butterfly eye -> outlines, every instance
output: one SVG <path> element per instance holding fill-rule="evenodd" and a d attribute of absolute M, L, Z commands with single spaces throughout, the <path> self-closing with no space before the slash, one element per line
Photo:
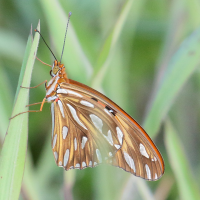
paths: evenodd
<path fill-rule="evenodd" d="M 55 76 L 58 72 L 59 70 L 60 72 L 60 67 L 58 66 L 54 66 L 52 70 L 52 72 Z"/>

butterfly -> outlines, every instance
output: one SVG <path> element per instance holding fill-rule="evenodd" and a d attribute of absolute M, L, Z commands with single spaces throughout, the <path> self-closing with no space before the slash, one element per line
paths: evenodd
<path fill-rule="evenodd" d="M 66 170 L 75 169 L 83 169 L 89 167 L 95 167 L 103 162 L 120 168 L 137 176 L 152 181 L 157 180 L 164 174 L 164 162 L 159 151 L 144 129 L 130 116 L 121 108 L 108 98 L 99 92 L 83 84 L 68 78 L 65 70 L 65 66 L 55 58 L 55 60 L 50 71 L 51 79 L 45 86 L 46 90 L 46 95 L 43 101 L 42 106 L 46 101 L 51 103 L 52 127 L 52 140 L 51 144 L 56 164 Z M 40 33 L 39 31 L 35 30 L 36 32 Z"/>

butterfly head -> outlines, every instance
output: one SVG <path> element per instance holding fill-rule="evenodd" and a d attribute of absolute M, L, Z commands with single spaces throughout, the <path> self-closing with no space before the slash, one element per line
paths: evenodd
<path fill-rule="evenodd" d="M 52 77 L 56 76 L 59 72 L 64 66 L 64 65 L 59 62 L 56 60 L 55 60 L 52 66 L 52 68 L 50 72 L 50 74 Z"/>

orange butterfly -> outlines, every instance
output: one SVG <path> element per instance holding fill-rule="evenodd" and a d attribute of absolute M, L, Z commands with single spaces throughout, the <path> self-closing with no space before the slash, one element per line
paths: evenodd
<path fill-rule="evenodd" d="M 42 110 L 43 104 L 47 101 L 51 103 L 52 127 L 52 148 L 56 164 L 63 167 L 65 170 L 74 169 L 83 169 L 87 167 L 94 167 L 101 163 L 107 163 L 121 168 L 139 177 L 149 180 L 157 180 L 164 174 L 164 162 L 160 153 L 148 135 L 140 125 L 124 111 L 107 97 L 95 90 L 85 85 L 68 78 L 65 70 L 65 66 L 55 58 L 50 74 L 52 77 L 48 84 L 45 84 L 46 92 L 46 96 L 42 103 L 40 111 Z M 36 32 L 40 33 L 39 31 L 35 30 Z"/>

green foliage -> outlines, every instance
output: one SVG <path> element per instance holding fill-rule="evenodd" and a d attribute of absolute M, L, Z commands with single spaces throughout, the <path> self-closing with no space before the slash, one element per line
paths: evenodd
<path fill-rule="evenodd" d="M 36 0 L 24 1 L 2 0 L 0 8 L 1 17 L 0 26 L 0 95 L 0 144 L 1 148 L 0 167 L 0 195 L 5 193 L 4 199 L 17 199 L 21 188 L 20 199 L 80 199 L 85 200 L 92 199 L 96 200 L 125 199 L 198 199 L 200 186 L 200 162 L 198 158 L 200 135 L 200 108 L 199 100 L 200 82 L 199 72 L 200 48 L 200 16 L 199 12 L 200 4 L 197 0 L 175 1 L 166 1 L 100 0 L 94 1 L 88 0 L 82 1 L 66 0 L 40 1 Z M 51 118 L 48 104 L 44 105 L 43 112 L 29 114 L 29 130 L 27 135 L 27 114 L 22 115 L 11 120 L 9 127 L 9 116 L 24 111 L 24 105 L 28 104 L 28 90 L 18 90 L 22 77 L 20 70 L 23 58 L 27 61 L 31 44 L 31 37 L 25 52 L 25 47 L 31 24 L 36 28 L 39 18 L 41 22 L 41 33 L 59 60 L 62 48 L 68 13 L 72 12 L 62 61 L 65 65 L 69 78 L 89 85 L 103 92 L 139 122 L 144 124 L 146 130 L 154 140 L 165 160 L 166 172 L 160 180 L 155 182 L 147 182 L 131 175 L 117 168 L 103 165 L 92 169 L 64 171 L 55 165 L 51 147 Z M 33 86 L 51 78 L 49 74 L 50 68 L 36 60 L 31 78 L 26 76 Z M 49 64 L 53 63 L 53 58 L 41 39 L 36 57 Z M 30 103 L 41 102 L 45 95 L 45 88 L 41 86 L 30 91 Z M 23 124 L 22 133 L 10 127 Z M 14 98 L 16 91 L 27 93 Z M 30 106 L 30 110 L 38 110 L 39 106 Z M 24 123 L 18 121 L 20 117 L 24 118 Z M 16 111 L 16 106 L 19 99 L 21 100 Z M 26 156 L 25 171 L 24 171 L 25 154 Z M 164 122 L 165 130 L 161 129 Z M 5 137 L 7 128 L 9 134 Z M 11 108 L 15 110 L 11 115 Z M 5 147 L 8 142 L 11 146 Z M 2 180 L 1 176 L 7 178 Z M 13 187 L 16 183 L 18 187 Z"/>
<path fill-rule="evenodd" d="M 1 169 L 0 172 L 0 199 L 10 199 L 14 200 L 19 198 L 24 170 L 26 151 L 27 147 L 28 129 L 28 112 L 17 116 L 20 112 L 25 112 L 29 109 L 24 107 L 28 104 L 29 90 L 20 88 L 21 84 L 23 86 L 29 87 L 31 78 L 32 71 L 39 41 L 39 36 L 36 36 L 32 43 L 31 33 L 28 40 L 24 58 L 17 88 L 16 96 L 13 110 L 12 115 L 13 119 L 10 121 L 9 125 L 1 151 L 0 162 Z M 41 27 L 38 25 L 38 30 Z"/>
<path fill-rule="evenodd" d="M 170 121 L 171 120 L 166 120 L 165 127 L 165 141 L 170 163 L 172 168 L 174 172 L 174 175 L 177 181 L 178 186 L 180 195 L 180 198 L 184 200 L 191 199 L 196 200 L 200 199 L 200 193 L 198 189 L 198 187 L 192 174 L 190 168 L 189 164 L 187 162 L 187 158 L 186 158 L 184 150 L 181 144 L 180 138 L 178 138 L 176 131 Z"/>

